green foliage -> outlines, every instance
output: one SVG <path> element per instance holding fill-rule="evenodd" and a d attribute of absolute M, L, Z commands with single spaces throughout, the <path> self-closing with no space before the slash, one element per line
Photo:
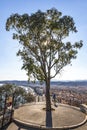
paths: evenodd
<path fill-rule="evenodd" d="M 25 100 L 28 102 L 34 102 L 35 100 L 35 96 L 30 93 L 29 93 L 25 95 Z"/>
<path fill-rule="evenodd" d="M 5 93 L 9 96 L 9 95 L 13 95 L 14 92 L 15 96 L 15 97 L 20 96 L 18 95 L 24 96 L 26 93 L 25 89 L 21 88 L 22 87 L 15 86 L 11 84 L 4 84 L 6 85 L 2 85 L 0 88 L 0 93 L 1 95 Z"/>
<path fill-rule="evenodd" d="M 21 15 L 17 14 L 13 14 L 7 19 L 6 26 L 6 30 L 8 31 L 13 29 L 14 31 L 15 29 L 15 33 L 13 33 L 13 39 L 17 39 L 22 46 L 22 48 L 18 51 L 17 55 L 20 56 L 23 61 L 23 65 L 22 69 L 25 69 L 29 78 L 29 80 L 32 79 L 37 79 L 41 81 L 47 81 L 49 78 L 49 80 L 55 77 L 63 68 L 65 66 L 71 63 L 71 60 L 76 58 L 78 51 L 82 46 L 82 41 L 76 42 L 73 45 L 70 41 L 64 42 L 64 37 L 65 39 L 68 35 L 69 37 L 70 32 L 77 32 L 75 24 L 73 18 L 69 16 L 62 16 L 62 13 L 57 10 L 58 9 L 53 8 L 51 9 L 50 9 L 45 12 L 40 11 L 40 10 L 35 13 L 30 15 L 26 14 Z M 52 70 L 53 68 L 55 72 L 53 75 Z"/>
<path fill-rule="evenodd" d="M 16 88 L 15 86 L 15 92 L 14 90 L 15 97 L 20 96 L 18 95 L 25 96 L 26 92 L 26 90 L 22 88 L 17 86 Z"/>
<path fill-rule="evenodd" d="M 14 86 L 10 84 L 4 84 L 6 85 L 2 85 L 0 88 L 0 94 L 2 94 L 6 92 L 8 95 L 12 94 Z"/>

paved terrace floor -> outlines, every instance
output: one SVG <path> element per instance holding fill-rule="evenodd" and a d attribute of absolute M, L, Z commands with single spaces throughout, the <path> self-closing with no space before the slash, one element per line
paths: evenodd
<path fill-rule="evenodd" d="M 45 104 L 44 104 L 40 102 L 41 103 L 26 105 L 27 106 L 23 106 L 15 110 L 14 115 L 14 119 L 18 121 L 18 122 L 14 122 L 2 129 L 5 130 L 40 130 L 49 127 L 56 128 L 60 128 L 67 127 L 67 130 L 69 130 L 69 126 L 70 127 L 74 125 L 77 125 L 81 123 L 85 120 L 86 116 L 86 115 L 77 109 L 66 105 L 63 105 L 59 104 L 58 107 L 53 106 L 54 109 L 55 107 L 55 110 L 51 112 L 53 113 L 48 113 L 44 110 L 42 109 L 45 108 Z M 70 129 L 79 130 L 86 130 L 87 128 L 87 123 L 83 124 L 85 125 L 80 126 L 77 128 L 72 128 Z M 21 122 L 25 124 L 28 124 L 28 126 L 23 126 L 23 124 L 17 123 L 20 122 Z"/>

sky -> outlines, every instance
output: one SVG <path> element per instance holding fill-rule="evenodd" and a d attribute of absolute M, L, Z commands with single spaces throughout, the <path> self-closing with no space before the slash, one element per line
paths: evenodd
<path fill-rule="evenodd" d="M 6 21 L 9 16 L 16 13 L 21 14 L 27 13 L 30 14 L 34 13 L 38 10 L 45 11 L 54 7 L 61 12 L 62 12 L 62 15 L 68 15 L 72 17 L 73 17 L 75 24 L 77 28 L 78 32 L 74 34 L 74 33 L 70 35 L 70 37 L 66 39 L 71 41 L 71 42 L 83 40 L 83 47 L 79 51 L 77 57 L 77 59 L 73 60 L 72 61 L 72 65 L 68 65 L 68 66 L 64 68 L 60 75 L 57 75 L 53 80 L 59 81 L 60 80 L 87 80 L 87 35 L 87 13 L 86 15 L 87 7 L 87 0 L 18 0 L 2 0 L 0 3 L 0 81 L 5 80 L 27 80 L 28 78 L 25 70 L 21 70 L 22 64 L 22 62 L 20 58 L 15 55 L 20 47 L 20 46 L 18 42 L 12 39 L 12 30 L 11 32 L 7 32 L 5 28 Z"/>

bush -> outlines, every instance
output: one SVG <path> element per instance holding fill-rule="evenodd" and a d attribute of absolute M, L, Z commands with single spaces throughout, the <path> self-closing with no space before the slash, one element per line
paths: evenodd
<path fill-rule="evenodd" d="M 35 100 L 35 96 L 30 93 L 29 93 L 25 96 L 25 100 L 28 102 L 34 102 Z"/>

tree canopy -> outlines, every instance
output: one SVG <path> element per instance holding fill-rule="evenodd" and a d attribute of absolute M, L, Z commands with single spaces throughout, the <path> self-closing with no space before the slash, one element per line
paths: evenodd
<path fill-rule="evenodd" d="M 22 49 L 18 51 L 18 55 L 21 55 L 21 57 L 23 61 L 23 69 L 27 70 L 29 78 L 29 79 L 32 78 L 40 80 L 46 80 L 47 76 L 48 77 L 51 79 L 55 77 L 61 70 L 63 67 L 71 63 L 71 60 L 76 58 L 77 50 L 78 49 L 81 47 L 82 47 L 82 41 L 78 42 L 76 42 L 72 45 L 70 41 L 68 41 L 64 43 L 63 40 L 64 38 L 68 37 L 70 32 L 77 32 L 74 22 L 73 18 L 69 16 L 62 16 L 62 13 L 60 12 L 56 9 L 51 9 L 44 12 L 40 11 L 40 10 L 35 13 L 30 15 L 26 14 L 21 15 L 17 14 L 12 14 L 7 20 L 6 26 L 6 30 L 9 31 L 11 29 L 13 29 L 17 32 L 13 33 L 13 39 L 15 39 L 19 40 L 19 43 L 21 43 L 23 47 Z M 55 72 L 53 75 L 51 72 L 51 71 L 53 68 Z"/>

